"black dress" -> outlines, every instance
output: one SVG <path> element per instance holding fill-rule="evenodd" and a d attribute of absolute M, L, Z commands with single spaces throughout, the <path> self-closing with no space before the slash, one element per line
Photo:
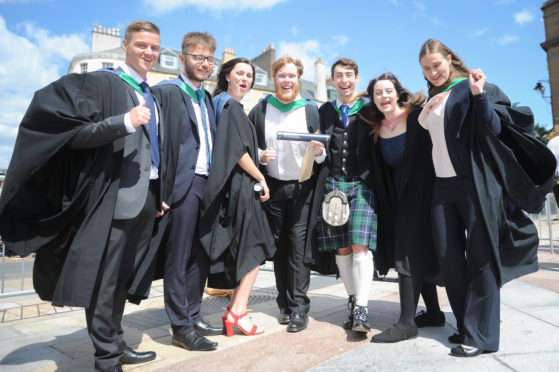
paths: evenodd
<path fill-rule="evenodd" d="M 207 285 L 214 288 L 232 289 L 238 286 L 241 279 L 250 271 L 274 255 L 276 250 L 273 237 L 263 205 L 258 196 L 253 190 L 256 181 L 237 164 L 246 152 L 257 165 L 257 140 L 254 126 L 245 113 L 242 105 L 233 99 L 229 99 L 223 107 L 218 124 L 210 172 L 201 208 L 199 225 L 200 239 L 212 262 Z"/>
<path fill-rule="evenodd" d="M 372 145 L 372 152 L 373 174 L 377 213 L 379 222 L 378 233 L 377 264 L 394 268 L 400 274 L 413 277 L 421 281 L 434 282 L 440 282 L 439 270 L 431 232 L 431 226 L 430 207 L 433 183 L 435 178 L 431 157 L 431 143 L 428 132 L 421 128 L 417 120 L 421 108 L 417 108 L 408 115 L 406 127 L 405 142 L 398 179 L 398 187 L 395 186 L 394 168 L 390 166 L 381 153 L 381 145 L 380 140 Z"/>

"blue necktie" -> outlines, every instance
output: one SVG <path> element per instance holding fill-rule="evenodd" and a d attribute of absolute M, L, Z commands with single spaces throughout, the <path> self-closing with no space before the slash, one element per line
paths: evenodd
<path fill-rule="evenodd" d="M 348 120 L 349 106 L 344 104 L 345 105 L 341 105 L 340 108 L 342 112 L 342 122 L 344 126 L 344 128 L 346 128 L 348 124 Z"/>
<path fill-rule="evenodd" d="M 202 118 L 202 123 L 205 135 L 205 139 L 207 152 L 207 162 L 209 166 L 211 163 L 211 152 L 209 137 L 209 131 L 207 122 L 206 111 L 206 106 L 202 96 L 202 92 L 199 88 L 196 92 L 200 106 Z"/>
<path fill-rule="evenodd" d="M 159 168 L 160 162 L 160 157 L 158 143 L 158 132 L 156 120 L 156 111 L 154 99 L 151 91 L 147 83 L 144 80 L 140 85 L 144 92 L 143 96 L 145 101 L 145 106 L 150 110 L 151 114 L 150 119 L 147 125 L 147 129 L 151 145 L 151 154 L 152 164 L 157 168 Z"/>

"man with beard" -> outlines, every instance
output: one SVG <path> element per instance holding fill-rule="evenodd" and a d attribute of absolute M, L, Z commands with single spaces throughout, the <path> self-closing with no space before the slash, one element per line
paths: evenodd
<path fill-rule="evenodd" d="M 104 371 L 122 371 L 121 365 L 146 362 L 155 359 L 155 352 L 134 352 L 124 340 L 121 322 L 127 297 L 137 303 L 148 295 L 153 275 L 153 265 L 158 246 L 154 238 L 160 224 L 156 219 L 166 210 L 165 172 L 160 165 L 165 152 L 158 149 L 165 134 L 154 100 L 146 81 L 147 73 L 157 62 L 160 49 L 160 32 L 157 26 L 147 21 L 134 21 L 128 25 L 122 45 L 125 52 L 125 64 L 118 69 L 66 75 L 36 93 L 21 124 L 0 204 L 1 233 L 6 244 L 22 256 L 37 250 L 33 273 L 34 287 L 42 300 L 51 300 L 53 305 L 84 307 L 88 331 L 95 349 L 95 368 Z"/>
<path fill-rule="evenodd" d="M 270 190 L 269 209 L 272 227 L 278 247 L 277 253 L 274 259 L 274 270 L 278 295 L 276 300 L 280 313 L 278 319 L 279 324 L 288 324 L 287 332 L 298 332 L 304 330 L 308 324 L 308 312 L 310 308 L 310 301 L 307 295 L 310 282 L 310 268 L 304 263 L 305 249 L 309 246 L 311 239 L 307 239 L 309 216 L 315 182 L 314 178 L 299 181 L 303 160 L 308 146 L 312 146 L 316 163 L 323 163 L 325 156 L 324 145 L 316 140 L 310 143 L 295 141 L 278 141 L 275 134 L 279 131 L 314 133 L 319 130 L 319 118 L 316 104 L 299 96 L 299 81 L 304 69 L 301 61 L 288 57 L 281 57 L 272 66 L 275 88 L 275 95 L 270 95 L 263 100 L 250 112 L 249 117 L 256 127 L 260 151 L 259 160 L 265 167 L 266 180 Z"/>
<path fill-rule="evenodd" d="M 216 40 L 208 33 L 193 32 L 185 35 L 182 42 L 182 54 L 178 57 L 184 65 L 184 73 L 173 80 L 166 81 L 154 88 L 155 95 L 159 98 L 162 109 L 162 116 L 168 125 L 170 145 L 169 158 L 163 160 L 170 166 L 168 172 L 174 175 L 170 220 L 165 249 L 164 288 L 165 308 L 171 323 L 173 345 L 195 351 L 214 350 L 218 345 L 203 336 L 222 334 L 222 327 L 212 327 L 202 319 L 200 312 L 203 291 L 209 268 L 209 260 L 199 240 L 197 224 L 199 208 L 208 176 L 216 124 L 210 95 L 205 90 L 201 83 L 211 75 L 215 60 L 213 56 L 216 46 Z"/>

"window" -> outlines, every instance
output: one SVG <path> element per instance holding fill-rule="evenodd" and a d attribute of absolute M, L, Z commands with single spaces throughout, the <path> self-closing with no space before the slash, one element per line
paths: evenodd
<path fill-rule="evenodd" d="M 86 63 L 81 63 L 80 65 L 80 69 L 81 73 L 87 73 L 88 69 L 88 64 Z"/>
<path fill-rule="evenodd" d="M 162 55 L 161 58 L 161 65 L 166 68 L 168 68 L 175 69 L 177 66 L 177 59 L 175 56 L 169 55 Z"/>
<path fill-rule="evenodd" d="M 263 73 L 256 73 L 255 78 L 255 84 L 264 86 L 267 85 L 267 74 Z"/>
<path fill-rule="evenodd" d="M 102 63 L 102 68 L 106 69 L 111 68 L 113 68 L 113 63 L 105 62 Z"/>

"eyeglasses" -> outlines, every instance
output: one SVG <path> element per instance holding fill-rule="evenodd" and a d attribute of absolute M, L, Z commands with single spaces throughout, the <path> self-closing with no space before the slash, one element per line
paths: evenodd
<path fill-rule="evenodd" d="M 199 55 L 184 53 L 184 55 L 188 55 L 192 57 L 196 63 L 202 63 L 206 60 L 208 63 L 209 64 L 214 64 L 216 58 L 212 56 L 207 56 Z"/>

